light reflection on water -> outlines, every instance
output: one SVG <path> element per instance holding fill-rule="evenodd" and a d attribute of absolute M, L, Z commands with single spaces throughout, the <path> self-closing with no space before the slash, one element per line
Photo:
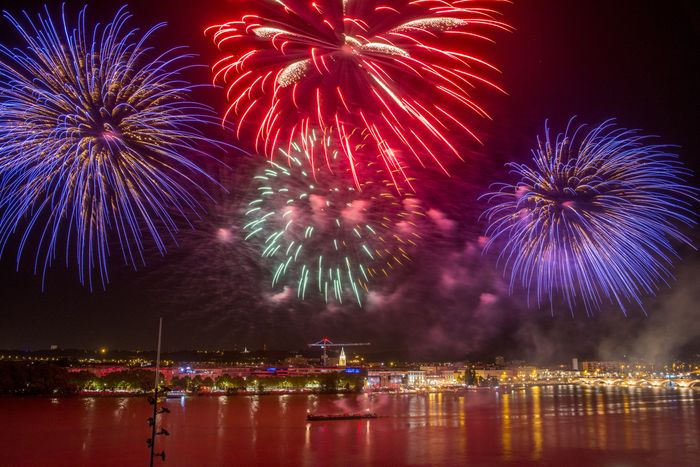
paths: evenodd
<path fill-rule="evenodd" d="M 501 431 L 502 447 L 501 452 L 504 460 L 509 460 L 511 456 L 512 443 L 511 436 L 511 429 L 510 394 L 506 393 L 500 397 L 501 409 Z"/>
<path fill-rule="evenodd" d="M 170 465 L 464 465 L 599 465 L 695 465 L 699 456 L 700 391 L 641 388 L 552 386 L 503 393 L 488 389 L 450 393 L 328 396 L 298 395 L 192 397 L 166 401 L 171 412 L 162 419 L 171 436 L 162 440 Z M 2 465 L 142 465 L 147 453 L 145 445 L 149 407 L 145 398 L 89 398 L 0 398 L 0 411 L 5 419 L 0 426 L 0 451 L 3 455 Z M 325 422 L 306 422 L 306 412 L 362 411 L 367 408 L 382 415 L 380 419 Z"/>
<path fill-rule="evenodd" d="M 541 458 L 542 448 L 542 426 L 541 403 L 541 389 L 535 386 L 532 390 L 532 426 L 533 450 L 533 459 L 537 461 Z"/>

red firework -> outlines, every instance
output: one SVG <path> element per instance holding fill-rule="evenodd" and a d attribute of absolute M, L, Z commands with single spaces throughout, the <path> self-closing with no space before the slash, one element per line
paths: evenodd
<path fill-rule="evenodd" d="M 339 142 L 356 184 L 360 185 L 354 161 L 361 157 L 378 157 L 392 175 L 410 185 L 406 170 L 411 160 L 424 166 L 427 159 L 447 173 L 439 154 L 450 151 L 460 158 L 459 151 L 449 139 L 453 130 L 461 130 L 479 141 L 462 117 L 465 113 L 488 117 L 486 111 L 473 100 L 469 92 L 480 84 L 501 90 L 481 74 L 498 70 L 468 50 L 475 41 L 491 41 L 485 34 L 496 29 L 509 30 L 509 26 L 497 20 L 498 12 L 486 6 L 503 0 L 322 0 L 316 1 L 268 0 L 252 2 L 257 11 L 241 15 L 239 19 L 207 28 L 217 46 L 228 54 L 214 64 L 215 82 L 225 82 L 230 105 L 223 120 L 237 115 L 237 137 L 244 127 L 253 129 L 256 150 L 271 156 L 279 146 L 289 145 L 295 139 L 307 140 L 308 132 L 319 129 Z M 357 134 L 371 134 L 371 144 L 358 151 L 353 141 Z M 328 158 L 326 153 L 312 157 L 312 164 L 320 157 Z"/>

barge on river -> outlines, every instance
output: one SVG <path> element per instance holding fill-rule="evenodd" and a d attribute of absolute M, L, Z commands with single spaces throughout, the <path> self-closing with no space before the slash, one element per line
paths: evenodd
<path fill-rule="evenodd" d="M 319 421 L 342 420 L 365 419 L 373 419 L 378 418 L 378 414 L 371 412 L 359 412 L 355 413 L 347 413 L 325 414 L 307 414 L 307 421 Z"/>

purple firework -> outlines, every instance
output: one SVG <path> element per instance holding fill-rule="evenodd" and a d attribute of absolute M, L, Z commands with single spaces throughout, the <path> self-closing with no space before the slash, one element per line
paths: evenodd
<path fill-rule="evenodd" d="M 552 139 L 546 125 L 544 137 L 533 151 L 533 165 L 510 163 L 508 167 L 518 180 L 513 184 L 496 184 L 497 191 L 484 195 L 495 205 L 486 210 L 488 247 L 503 244 L 498 260 L 510 274 L 510 286 L 520 285 L 535 295 L 539 306 L 545 297 L 552 305 L 556 296 L 562 296 L 571 310 L 580 301 L 588 313 L 600 308 L 606 301 L 616 304 L 625 312 L 625 305 L 631 303 L 641 304 L 644 294 L 655 294 L 659 283 L 669 283 L 673 260 L 678 257 L 676 244 L 692 244 L 681 228 L 695 225 L 694 205 L 698 191 L 687 184 L 690 174 L 667 146 L 651 144 L 650 137 L 633 130 L 618 128 L 610 119 L 593 128 L 568 126 L 565 132 Z"/>

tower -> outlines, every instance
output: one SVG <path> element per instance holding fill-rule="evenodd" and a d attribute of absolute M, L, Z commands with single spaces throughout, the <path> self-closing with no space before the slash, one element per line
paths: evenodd
<path fill-rule="evenodd" d="M 339 357 L 338 366 L 341 367 L 345 367 L 347 363 L 346 362 L 346 356 L 344 350 L 345 349 L 341 347 L 341 351 Z"/>

